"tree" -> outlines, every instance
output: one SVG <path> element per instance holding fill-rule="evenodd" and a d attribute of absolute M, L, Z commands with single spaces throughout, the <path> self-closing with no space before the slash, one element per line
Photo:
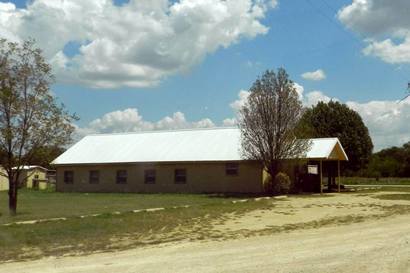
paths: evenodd
<path fill-rule="evenodd" d="M 346 168 L 351 171 L 354 172 L 365 168 L 369 161 L 373 148 L 372 141 L 367 128 L 358 113 L 347 106 L 336 101 L 331 101 L 327 103 L 320 101 L 317 105 L 307 109 L 304 114 L 301 121 L 300 126 L 308 129 L 303 131 L 306 133 L 305 137 L 338 137 L 346 152 L 349 158 Z"/>
<path fill-rule="evenodd" d="M 51 69 L 43 57 L 40 49 L 36 48 L 33 40 L 28 40 L 20 44 L 1 39 L 0 44 L 0 151 L 4 154 L 2 164 L 9 182 L 9 210 L 11 215 L 15 215 L 17 208 L 17 197 L 19 182 L 25 177 L 21 177 L 21 166 L 28 164 L 38 148 L 46 146 L 64 146 L 70 141 L 74 128 L 71 122 L 76 118 L 66 111 L 64 105 L 58 105 L 55 98 L 51 95 L 49 87 L 53 80 Z"/>
<path fill-rule="evenodd" d="M 379 176 L 386 177 L 410 177 L 410 141 L 401 147 L 391 147 L 380 151 L 372 155 L 367 169 L 367 175 L 375 177 Z"/>
<path fill-rule="evenodd" d="M 273 179 L 275 178 L 279 170 L 279 161 L 298 158 L 305 153 L 309 146 L 308 141 L 296 138 L 296 129 L 302 114 L 302 104 L 299 98 L 293 83 L 284 69 L 278 69 L 277 73 L 268 70 L 262 76 L 255 81 L 250 90 L 250 94 L 247 101 L 240 111 L 239 126 L 241 131 L 242 141 L 242 151 L 245 158 L 260 161 Z"/>
<path fill-rule="evenodd" d="M 56 158 L 60 155 L 66 150 L 64 147 L 56 146 L 50 146 L 46 145 L 48 146 L 37 147 L 30 155 L 30 160 L 25 160 L 31 164 L 29 165 L 37 165 L 42 166 L 46 168 L 51 169 L 50 163 Z"/>

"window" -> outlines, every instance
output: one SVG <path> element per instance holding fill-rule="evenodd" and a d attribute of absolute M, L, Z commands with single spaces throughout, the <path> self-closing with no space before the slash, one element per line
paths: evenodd
<path fill-rule="evenodd" d="M 237 176 L 239 172 L 239 167 L 238 163 L 227 163 L 226 166 L 226 170 L 225 168 L 226 175 L 231 176 Z"/>
<path fill-rule="evenodd" d="M 39 175 L 35 175 L 34 178 L 35 179 L 37 180 L 39 177 Z"/>
<path fill-rule="evenodd" d="M 97 170 L 91 170 L 89 173 L 89 183 L 92 184 L 98 184 L 99 182 L 99 171 Z"/>
<path fill-rule="evenodd" d="M 154 169 L 148 169 L 150 170 L 145 170 L 144 173 L 144 178 L 145 184 L 155 184 L 156 178 L 156 170 Z"/>
<path fill-rule="evenodd" d="M 175 169 L 175 177 L 174 177 L 176 185 L 177 184 L 185 184 L 186 182 L 186 169 Z"/>
<path fill-rule="evenodd" d="M 127 171 L 125 170 L 119 170 L 117 171 L 116 182 L 118 184 L 126 184 L 127 182 Z"/>
<path fill-rule="evenodd" d="M 74 180 L 74 172 L 72 171 L 64 171 L 64 183 L 69 184 L 73 184 Z"/>

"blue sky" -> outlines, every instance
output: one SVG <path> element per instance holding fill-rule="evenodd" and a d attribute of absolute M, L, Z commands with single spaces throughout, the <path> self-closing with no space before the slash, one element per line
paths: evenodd
<path fill-rule="evenodd" d="M 334 98 L 344 102 L 351 102 L 351 107 L 360 113 L 369 127 L 378 148 L 401 144 L 409 139 L 409 132 L 399 128 L 407 118 L 409 105 L 405 104 L 397 108 L 393 103 L 404 96 L 410 75 L 409 59 L 393 56 L 387 57 L 375 49 L 378 43 L 387 39 L 400 44 L 407 36 L 394 35 L 394 31 L 409 28 L 409 25 L 394 25 L 395 29 L 379 33 L 365 28 L 366 24 L 360 21 L 349 20 L 349 16 L 354 16 L 355 8 L 359 9 L 352 0 L 283 0 L 278 2 L 274 8 L 266 8 L 263 18 L 259 17 L 255 19 L 268 29 L 264 35 L 261 31 L 252 37 L 246 37 L 248 33 L 216 49 L 206 53 L 184 69 L 161 76 L 159 81 L 149 86 L 138 87 L 121 85 L 113 87 L 96 88 L 86 82 L 76 81 L 66 81 L 62 72 L 52 90 L 71 112 L 75 112 L 81 118 L 77 125 L 82 128 L 90 127 L 90 123 L 112 112 L 135 108 L 146 122 L 156 122 L 167 116 L 171 117 L 176 112 L 183 112 L 188 123 L 208 118 L 216 125 L 222 125 L 223 119 L 235 117 L 235 110 L 229 105 L 238 99 L 238 92 L 249 88 L 257 77 L 267 69 L 285 68 L 293 81 L 304 87 L 304 96 L 312 92 L 319 92 L 319 98 Z M 389 128 L 376 128 L 383 121 L 371 120 L 373 116 L 381 115 L 394 110 L 398 110 L 391 115 L 392 122 L 396 122 L 397 135 L 384 135 L 382 131 L 389 131 Z M 69 58 L 81 54 L 79 48 L 93 41 L 69 41 L 60 49 Z M 318 81 L 304 79 L 301 74 L 318 70 L 325 72 L 326 78 Z M 28 31 L 19 29 L 8 31 L 16 36 L 24 38 Z M 26 1 L 14 1 L 16 11 L 27 8 Z M 336 13 L 349 6 L 353 8 L 342 17 Z M 374 42 L 375 48 L 371 53 L 363 52 Z M 128 1 L 116 1 L 115 5 L 125 6 L 129 5 Z M 38 41 L 42 42 L 42 34 L 32 33 Z M 400 118 L 393 116 L 399 110 Z M 34 17 L 37 11 L 32 7 Z M 169 6 L 179 2 L 174 0 Z M 3 4 L 9 1 L 0 0 Z"/>
<path fill-rule="evenodd" d="M 257 77 L 267 69 L 285 68 L 293 80 L 303 85 L 306 90 L 321 90 L 331 97 L 337 97 L 343 101 L 354 100 L 362 102 L 373 100 L 397 99 L 403 97 L 408 79 L 410 79 L 408 65 L 401 74 L 397 70 L 397 65 L 387 64 L 377 59 L 363 56 L 361 52 L 364 45 L 352 32 L 344 31 L 342 26 L 335 18 L 335 14 L 319 1 L 315 5 L 332 20 L 332 23 L 304 0 L 281 1 L 279 7 L 269 12 L 263 23 L 270 28 L 269 33 L 251 40 L 244 39 L 226 49 L 221 49 L 210 55 L 201 63 L 185 74 L 172 76 L 163 81 L 158 87 L 144 88 L 122 88 L 111 90 L 99 90 L 69 85 L 56 85 L 55 92 L 68 107 L 80 115 L 82 124 L 111 111 L 132 107 L 137 107 L 145 119 L 156 120 L 177 111 L 182 111 L 193 120 L 208 117 L 217 122 L 233 114 L 228 104 L 236 99 L 239 90 L 249 88 Z M 327 77 L 325 81 L 315 82 L 303 80 L 300 74 L 321 68 L 326 71 Z M 350 1 L 333 1 L 332 6 L 338 9 Z M 90 110 L 90 100 L 94 106 Z M 253 63 L 251 68 L 247 62 Z"/>

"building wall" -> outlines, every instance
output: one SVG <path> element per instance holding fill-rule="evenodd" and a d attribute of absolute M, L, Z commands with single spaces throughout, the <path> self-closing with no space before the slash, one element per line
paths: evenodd
<path fill-rule="evenodd" d="M 174 192 L 178 193 L 182 192 L 191 193 L 214 192 L 229 192 L 258 193 L 263 191 L 262 186 L 262 169 L 259 163 L 255 162 L 239 162 L 239 172 L 237 176 L 229 176 L 225 174 L 226 163 L 217 162 L 215 163 L 168 163 L 146 164 L 123 164 L 68 166 L 56 166 L 57 172 L 57 191 L 70 192 L 68 191 L 83 192 L 140 192 L 144 193 L 167 192 Z M 175 184 L 174 179 L 174 169 L 186 168 L 187 178 L 186 184 Z M 156 169 L 156 180 L 155 184 L 144 184 L 144 169 Z M 127 184 L 116 184 L 116 174 L 117 170 L 127 170 Z M 98 184 L 89 184 L 89 170 L 99 170 L 100 176 Z M 74 171 L 74 179 L 73 184 L 68 184 L 64 183 L 64 171 Z"/>
<path fill-rule="evenodd" d="M 23 171 L 21 175 L 22 175 L 23 178 L 26 177 L 26 187 L 29 188 L 33 188 L 33 180 L 39 180 L 39 189 L 45 189 L 47 183 L 45 182 L 47 178 L 46 177 L 46 171 L 38 168 L 27 171 Z"/>
<path fill-rule="evenodd" d="M 0 167 L 0 191 L 5 191 L 9 189 L 9 182 L 7 177 L 5 176 L 6 174 L 5 169 L 4 171 L 3 167 Z"/>

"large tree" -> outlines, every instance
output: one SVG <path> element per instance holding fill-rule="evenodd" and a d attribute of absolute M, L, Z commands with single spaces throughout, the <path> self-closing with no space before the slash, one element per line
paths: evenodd
<path fill-rule="evenodd" d="M 366 167 L 372 154 L 373 146 L 369 132 L 362 119 L 358 113 L 347 106 L 336 101 L 331 101 L 327 103 L 320 101 L 317 105 L 307 109 L 302 118 L 300 126 L 303 127 L 307 137 L 338 137 L 342 144 L 349 158 L 346 168 L 352 172 L 356 172 Z"/>
<path fill-rule="evenodd" d="M 284 159 L 288 160 L 297 158 L 304 154 L 309 147 L 309 143 L 305 140 L 297 139 L 295 130 L 302 115 L 303 107 L 295 88 L 294 83 L 289 79 L 288 75 L 284 69 L 278 69 L 277 73 L 269 70 L 256 80 L 250 89 L 250 94 L 247 101 L 240 111 L 239 125 L 242 137 L 242 150 L 245 157 L 249 159 L 258 160 L 262 163 L 273 179 L 278 172 L 279 162 Z"/>
<path fill-rule="evenodd" d="M 379 176 L 386 177 L 410 177 L 410 141 L 401 147 L 392 147 L 384 149 L 372 155 L 368 168 L 367 173 L 368 176 L 372 176 L 379 177 Z"/>
<path fill-rule="evenodd" d="M 69 142 L 74 128 L 71 123 L 75 117 L 69 114 L 62 105 L 58 104 L 50 91 L 50 85 L 53 81 L 53 76 L 50 67 L 45 60 L 40 49 L 36 48 L 33 40 L 29 40 L 22 43 L 13 43 L 1 38 L 0 43 L 0 149 L 3 155 L 2 165 L 9 181 L 9 210 L 11 215 L 16 214 L 17 206 L 17 197 L 19 182 L 23 180 L 21 169 L 23 165 L 29 164 L 31 159 L 36 153 L 40 147 L 49 146 L 61 147 Z"/>
<path fill-rule="evenodd" d="M 66 148 L 59 146 L 50 146 L 46 145 L 48 146 L 44 146 L 36 148 L 30 155 L 30 159 L 29 159 L 25 161 L 29 161 L 30 165 L 39 165 L 49 169 L 53 168 L 50 164 L 53 160 L 63 153 L 66 149 Z"/>

